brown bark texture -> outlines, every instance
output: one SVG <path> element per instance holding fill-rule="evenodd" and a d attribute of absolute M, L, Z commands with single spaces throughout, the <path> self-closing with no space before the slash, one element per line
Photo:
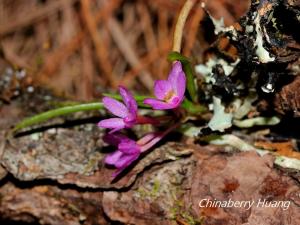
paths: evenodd
<path fill-rule="evenodd" d="M 113 180 L 111 176 L 113 169 L 106 167 L 103 163 L 103 155 L 111 150 L 101 142 L 101 134 L 94 124 L 84 124 L 68 127 L 49 125 L 54 127 L 43 132 L 36 132 L 24 133 L 18 137 L 6 140 L 5 133 L 14 121 L 22 118 L 31 112 L 22 110 L 26 107 L 25 101 L 21 99 L 3 107 L 0 111 L 1 119 L 1 163 L 0 212 L 2 218 L 45 224 L 113 224 L 117 222 L 123 224 L 249 224 L 262 224 L 266 225 L 283 224 L 300 224 L 300 189 L 296 171 L 283 171 L 273 166 L 273 156 L 260 157 L 256 152 L 226 153 L 224 149 L 211 146 L 205 146 L 183 143 L 169 142 L 155 149 L 140 160 L 118 180 Z M 203 199 L 216 199 L 225 201 L 234 200 L 249 200 L 254 201 L 254 205 L 249 209 L 242 207 L 199 207 L 199 202 Z M 291 203 L 288 208 L 278 207 L 264 207 L 255 204 L 265 200 L 266 202 L 287 201 Z M 77 114 L 67 120 L 77 119 Z M 33 105 L 39 101 L 32 98 Z M 50 122 L 58 124 L 61 120 Z M 40 105 L 40 109 L 48 107 Z"/>

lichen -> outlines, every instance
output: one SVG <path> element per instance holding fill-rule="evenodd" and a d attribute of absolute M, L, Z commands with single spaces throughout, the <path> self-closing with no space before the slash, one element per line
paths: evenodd
<path fill-rule="evenodd" d="M 263 36 L 260 24 L 260 17 L 258 13 L 257 13 L 256 17 L 254 21 L 255 25 L 256 37 L 255 43 L 257 48 L 256 51 L 256 55 L 257 55 L 260 62 L 262 63 L 266 63 L 271 62 L 275 60 L 275 57 L 271 57 L 269 52 L 263 47 Z"/>
<path fill-rule="evenodd" d="M 238 127 L 243 128 L 248 128 L 259 125 L 262 126 L 267 126 L 279 124 L 280 120 L 277 116 L 272 116 L 274 117 L 259 117 L 251 118 L 243 120 L 233 120 L 233 124 Z"/>
<path fill-rule="evenodd" d="M 139 187 L 137 191 L 138 195 L 139 193 L 140 198 L 145 199 L 155 200 L 158 196 L 161 184 L 159 180 L 154 180 L 153 184 L 152 185 L 151 184 L 152 188 L 150 191 L 144 187 Z"/>
<path fill-rule="evenodd" d="M 227 113 L 225 112 L 225 108 L 221 103 L 221 99 L 218 98 L 214 96 L 213 99 L 213 108 L 214 112 L 213 116 L 209 122 L 208 125 L 211 130 L 215 131 L 219 131 L 223 132 L 226 128 L 228 128 L 232 126 L 232 120 L 233 116 L 231 113 Z"/>
<path fill-rule="evenodd" d="M 183 201 L 179 200 L 177 200 L 174 202 L 174 206 L 170 209 L 171 215 L 171 219 L 174 220 L 179 221 L 177 220 L 182 220 L 188 224 L 191 225 L 198 225 L 203 224 L 205 217 L 195 218 L 189 211 L 185 209 Z"/>
<path fill-rule="evenodd" d="M 231 63 L 226 62 L 224 59 L 221 59 L 213 57 L 207 61 L 205 65 L 204 64 L 200 64 L 196 65 L 195 69 L 197 73 L 201 74 L 204 78 L 206 83 L 210 83 L 214 84 L 216 81 L 214 77 L 212 72 L 213 68 L 217 65 L 221 65 L 223 69 L 226 76 L 229 76 L 240 61 L 239 57 L 235 62 Z"/>

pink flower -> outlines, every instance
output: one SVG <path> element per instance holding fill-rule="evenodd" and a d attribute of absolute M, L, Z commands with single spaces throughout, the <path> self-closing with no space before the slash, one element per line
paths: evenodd
<path fill-rule="evenodd" d="M 141 149 L 139 145 L 134 141 L 130 139 L 125 136 L 118 134 L 120 135 L 107 135 L 105 139 L 104 140 L 110 144 L 117 146 L 117 150 L 114 152 L 106 156 L 105 161 L 106 164 L 113 165 L 117 168 L 117 172 L 112 175 L 116 176 L 128 166 L 138 158 L 141 152 Z"/>
<path fill-rule="evenodd" d="M 115 177 L 123 171 L 127 167 L 133 163 L 134 161 L 138 159 L 141 153 L 149 149 L 161 139 L 161 136 L 153 133 L 150 133 L 138 141 L 137 142 L 121 134 L 109 134 L 104 137 L 104 141 L 112 145 L 117 146 L 117 150 L 114 152 L 106 156 L 105 161 L 106 164 L 115 166 L 118 170 L 112 175 Z"/>
<path fill-rule="evenodd" d="M 113 129 L 109 132 L 112 133 L 124 128 L 130 128 L 134 126 L 137 122 L 137 111 L 138 109 L 136 100 L 134 98 L 130 92 L 125 88 L 121 86 L 119 86 L 119 90 L 120 94 L 122 97 L 124 104 L 112 98 L 108 97 L 104 97 L 102 101 L 104 105 L 105 108 L 110 111 L 113 115 L 118 116 L 115 118 L 105 119 L 100 121 L 98 124 L 99 127 Z"/>
<path fill-rule="evenodd" d="M 156 99 L 150 98 L 148 98 L 144 100 L 144 104 L 146 104 L 150 105 L 154 109 L 162 110 L 167 109 L 172 109 L 176 108 L 180 105 L 183 100 L 186 86 L 186 79 L 184 71 L 183 73 L 181 62 L 177 61 L 173 64 L 172 68 L 171 72 L 170 72 L 167 80 L 159 80 L 155 82 L 154 87 L 154 93 L 156 97 Z"/>

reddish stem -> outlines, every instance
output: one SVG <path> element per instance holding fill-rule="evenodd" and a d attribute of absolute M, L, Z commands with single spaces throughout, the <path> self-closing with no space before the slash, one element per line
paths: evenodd
<path fill-rule="evenodd" d="M 141 147 L 141 152 L 145 152 L 146 151 L 152 147 L 168 134 L 176 128 L 180 123 L 177 123 L 175 124 L 165 131 L 161 133 L 157 133 L 156 136 L 154 136 L 152 140 L 148 141 L 147 143 L 142 146 Z"/>
<path fill-rule="evenodd" d="M 138 116 L 137 119 L 137 123 L 140 124 L 147 124 L 158 125 L 160 123 L 159 120 L 156 119 L 151 117 L 142 116 Z"/>

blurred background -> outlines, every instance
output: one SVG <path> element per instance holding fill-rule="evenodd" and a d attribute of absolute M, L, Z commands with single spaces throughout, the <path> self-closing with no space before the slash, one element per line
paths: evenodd
<path fill-rule="evenodd" d="M 114 90 L 120 83 L 141 93 L 148 93 L 152 88 L 154 79 L 161 79 L 167 76 L 170 66 L 166 58 L 172 47 L 173 32 L 177 17 L 185 0 L 39 0 L 0 0 L 0 100 L 9 101 L 23 91 L 34 92 L 36 86 L 51 90 L 54 94 L 75 100 L 87 101 L 99 97 L 103 91 Z M 200 0 L 191 13 L 185 28 L 182 53 L 191 58 L 193 62 L 203 62 L 202 54 L 214 40 L 213 35 L 213 30 L 205 27 L 205 14 L 200 5 Z M 234 24 L 241 16 L 245 14 L 250 4 L 250 0 L 212 0 L 204 1 L 209 12 L 217 19 L 223 17 L 226 25 Z"/>

